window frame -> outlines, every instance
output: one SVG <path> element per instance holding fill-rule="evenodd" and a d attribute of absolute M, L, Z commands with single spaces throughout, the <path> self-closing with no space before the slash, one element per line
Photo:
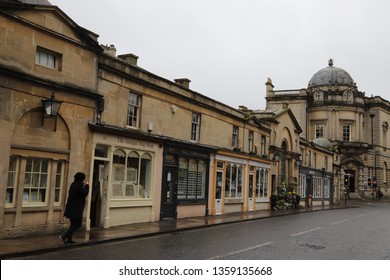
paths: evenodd
<path fill-rule="evenodd" d="M 254 151 L 254 131 L 250 130 L 248 132 L 248 146 L 249 152 Z"/>
<path fill-rule="evenodd" d="M 191 123 L 191 141 L 194 142 L 198 142 L 200 138 L 200 129 L 201 115 L 198 113 L 193 112 L 192 114 Z"/>
<path fill-rule="evenodd" d="M 47 68 L 59 71 L 63 70 L 62 69 L 62 54 L 56 52 L 39 46 L 37 46 L 35 56 L 35 64 Z"/>
<path fill-rule="evenodd" d="M 232 147 L 234 148 L 238 148 L 239 142 L 239 127 L 234 125 L 233 124 L 232 133 Z"/>
<path fill-rule="evenodd" d="M 49 197 L 50 187 L 49 189 L 50 181 L 50 176 L 52 164 L 51 160 L 47 158 L 42 158 L 30 157 L 26 159 L 26 166 L 25 171 L 24 181 L 22 186 L 23 196 L 22 206 L 47 206 L 49 202 Z M 39 161 L 39 172 L 34 169 L 36 167 L 35 162 Z M 46 164 L 46 171 L 42 171 L 42 166 L 45 160 Z M 31 161 L 31 170 L 28 171 L 29 161 Z M 38 198 L 42 197 L 42 193 L 44 193 L 44 197 L 41 202 Z M 39 182 L 40 186 L 35 187 L 32 185 Z M 45 185 L 41 185 L 43 180 L 45 180 Z M 35 181 L 34 178 L 38 178 L 38 182 Z M 36 193 L 36 196 L 33 194 Z"/>
<path fill-rule="evenodd" d="M 352 125 L 349 123 L 343 123 L 342 128 L 342 133 L 343 141 L 346 142 L 351 142 L 352 129 Z"/>
<path fill-rule="evenodd" d="M 139 128 L 140 124 L 140 116 L 142 100 L 142 95 L 132 91 L 130 91 L 129 94 L 128 98 L 127 115 L 127 127 L 135 128 Z M 133 98 L 131 97 L 135 97 L 135 103 Z"/>

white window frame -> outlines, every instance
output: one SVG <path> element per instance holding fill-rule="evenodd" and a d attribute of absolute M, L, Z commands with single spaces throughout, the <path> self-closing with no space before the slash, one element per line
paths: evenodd
<path fill-rule="evenodd" d="M 350 142 L 351 140 L 352 130 L 351 132 L 352 128 L 352 125 L 348 123 L 343 123 L 342 127 L 343 131 L 342 130 L 343 141 L 346 142 Z"/>
<path fill-rule="evenodd" d="M 130 127 L 135 128 L 139 128 L 140 120 L 141 97 L 141 95 L 130 91 L 128 101 L 127 121 L 127 126 Z"/>
<path fill-rule="evenodd" d="M 26 158 L 26 167 L 24 180 L 23 185 L 23 206 L 44 206 L 48 204 L 49 197 L 49 193 L 50 173 L 51 163 L 50 159 L 44 158 Z M 42 170 L 42 167 L 45 160 L 47 165 L 47 170 Z M 34 166 L 35 166 L 36 162 L 39 162 L 39 170 L 36 170 Z M 31 170 L 27 170 L 29 161 L 31 161 Z M 44 191 L 44 197 L 41 196 Z"/>
<path fill-rule="evenodd" d="M 254 151 L 254 133 L 253 131 L 249 131 L 248 134 L 248 146 L 249 152 Z"/>
<path fill-rule="evenodd" d="M 41 47 L 37 47 L 36 52 L 35 63 L 38 65 L 46 67 L 52 69 L 56 70 L 61 71 L 61 63 L 62 55 L 53 51 Z"/>
<path fill-rule="evenodd" d="M 239 131 L 239 127 L 237 126 L 233 126 L 232 135 L 232 147 L 234 148 L 238 148 Z"/>
<path fill-rule="evenodd" d="M 199 140 L 200 128 L 200 121 L 201 117 L 199 113 L 192 113 L 191 133 L 191 141 L 196 142 L 200 141 Z"/>

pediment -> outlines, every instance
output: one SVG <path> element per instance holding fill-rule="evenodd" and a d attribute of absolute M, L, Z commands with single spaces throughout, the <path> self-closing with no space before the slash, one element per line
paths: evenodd
<path fill-rule="evenodd" d="M 37 28 L 66 39 L 85 46 L 99 49 L 101 48 L 97 40 L 98 35 L 79 26 L 61 10 L 55 6 L 36 6 L 26 9 L 18 9 L 12 10 L 11 14 L 15 16 L 26 24 L 29 24 Z"/>

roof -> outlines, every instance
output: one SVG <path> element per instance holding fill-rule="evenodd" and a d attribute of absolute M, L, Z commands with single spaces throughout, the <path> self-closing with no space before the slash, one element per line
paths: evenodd
<path fill-rule="evenodd" d="M 49 1 L 45 0 L 17 0 L 14 2 L 18 2 L 26 4 L 43 5 L 48 5 L 52 6 L 52 5 Z"/>
<path fill-rule="evenodd" d="M 322 69 L 315 73 L 309 82 L 308 87 L 315 86 L 319 86 L 340 85 L 348 85 L 353 86 L 355 85 L 354 81 L 348 72 L 340 68 L 333 66 L 333 61 L 331 58 L 328 63 L 328 67 Z"/>

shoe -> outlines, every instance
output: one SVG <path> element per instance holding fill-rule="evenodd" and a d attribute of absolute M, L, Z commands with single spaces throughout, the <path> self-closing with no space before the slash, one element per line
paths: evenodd
<path fill-rule="evenodd" d="M 63 242 L 66 246 L 67 244 L 68 243 L 66 238 L 65 238 L 60 235 L 59 237 L 62 242 L 63 240 Z"/>

